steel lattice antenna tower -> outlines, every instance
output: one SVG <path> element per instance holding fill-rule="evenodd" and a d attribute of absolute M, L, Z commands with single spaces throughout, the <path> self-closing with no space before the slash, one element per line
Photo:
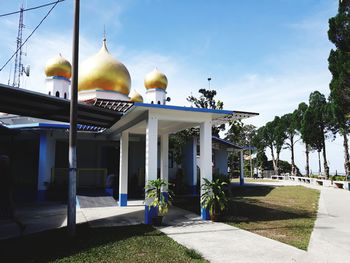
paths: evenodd
<path fill-rule="evenodd" d="M 18 88 L 20 88 L 20 78 L 22 74 L 23 70 L 22 59 L 22 35 L 24 26 L 23 19 L 23 14 L 24 12 L 23 3 L 20 8 L 20 13 L 18 30 L 17 43 L 17 45 L 16 50 L 17 50 L 15 58 L 15 63 L 13 77 L 13 82 L 12 86 Z"/>

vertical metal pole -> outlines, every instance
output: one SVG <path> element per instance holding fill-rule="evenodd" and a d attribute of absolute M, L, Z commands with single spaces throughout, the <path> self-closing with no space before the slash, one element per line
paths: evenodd
<path fill-rule="evenodd" d="M 240 166 L 241 164 L 240 173 L 240 185 L 243 186 L 244 184 L 244 159 L 243 148 L 240 152 Z"/>
<path fill-rule="evenodd" d="M 252 156 L 252 151 L 250 148 L 250 170 L 251 178 L 253 178 L 253 171 Z"/>
<path fill-rule="evenodd" d="M 68 192 L 68 221 L 68 231 L 70 236 L 75 236 L 76 228 L 76 174 L 77 170 L 76 153 L 77 129 L 77 96 L 78 74 L 78 64 L 79 42 L 79 13 L 80 2 L 79 0 L 75 0 L 74 18 L 73 39 L 73 47 L 72 60 L 73 64 L 72 69 L 71 99 L 70 106 L 70 118 L 69 141 L 69 169 Z"/>

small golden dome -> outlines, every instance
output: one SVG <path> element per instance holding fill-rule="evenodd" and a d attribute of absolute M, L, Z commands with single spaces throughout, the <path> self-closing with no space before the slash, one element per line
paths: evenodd
<path fill-rule="evenodd" d="M 46 64 L 45 69 L 45 73 L 47 77 L 56 76 L 60 76 L 69 79 L 71 78 L 71 72 L 72 70 L 70 62 L 64 58 L 63 58 L 61 54 L 59 54 L 59 55 L 49 60 Z"/>
<path fill-rule="evenodd" d="M 78 91 L 89 90 L 109 90 L 118 92 L 122 94 L 128 95 L 130 91 L 131 81 L 130 75 L 126 67 L 120 62 L 112 57 L 109 52 L 106 46 L 106 41 L 104 38 L 103 44 L 99 52 L 93 56 L 84 61 L 79 69 L 79 78 Z"/>
<path fill-rule="evenodd" d="M 157 88 L 166 90 L 168 83 L 167 77 L 161 72 L 157 69 L 154 69 L 154 70 L 146 75 L 144 82 L 146 89 L 152 89 Z"/>
<path fill-rule="evenodd" d="M 132 90 L 129 95 L 130 97 L 130 101 L 135 102 L 143 102 L 143 98 L 136 90 Z"/>

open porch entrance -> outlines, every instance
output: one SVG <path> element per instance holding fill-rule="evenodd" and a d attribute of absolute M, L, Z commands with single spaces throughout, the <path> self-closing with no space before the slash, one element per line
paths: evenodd
<path fill-rule="evenodd" d="M 212 181 L 212 112 L 204 112 L 194 109 L 186 111 L 179 107 L 166 107 L 159 105 L 151 106 L 147 105 L 135 108 L 109 129 L 106 133 L 112 138 L 119 135 L 120 139 L 119 196 L 119 206 L 128 206 L 128 200 L 129 160 L 129 146 L 130 135 L 145 135 L 145 151 L 138 154 L 145 156 L 145 184 L 151 180 L 157 179 L 158 175 L 158 166 L 160 171 L 159 177 L 165 181 L 169 181 L 169 135 L 191 127 L 199 127 L 200 133 L 200 137 L 199 141 L 200 151 L 199 165 L 201 182 L 205 178 Z M 152 216 L 152 210 L 148 207 L 150 200 L 145 199 L 145 213 L 144 224 L 151 224 Z M 201 212 L 202 219 L 209 219 L 209 214 L 207 210 L 203 208 Z M 161 189 L 166 196 L 168 188 Z"/>

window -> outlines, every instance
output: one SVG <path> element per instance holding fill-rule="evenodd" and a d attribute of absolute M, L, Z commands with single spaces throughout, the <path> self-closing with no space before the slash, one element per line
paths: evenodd
<path fill-rule="evenodd" d="M 67 93 L 65 91 L 64 95 L 64 99 L 67 99 Z"/>
<path fill-rule="evenodd" d="M 51 91 L 49 91 L 48 95 L 51 95 Z"/>
<path fill-rule="evenodd" d="M 59 90 L 58 92 L 57 90 L 55 96 L 58 97 L 60 96 Z"/>

